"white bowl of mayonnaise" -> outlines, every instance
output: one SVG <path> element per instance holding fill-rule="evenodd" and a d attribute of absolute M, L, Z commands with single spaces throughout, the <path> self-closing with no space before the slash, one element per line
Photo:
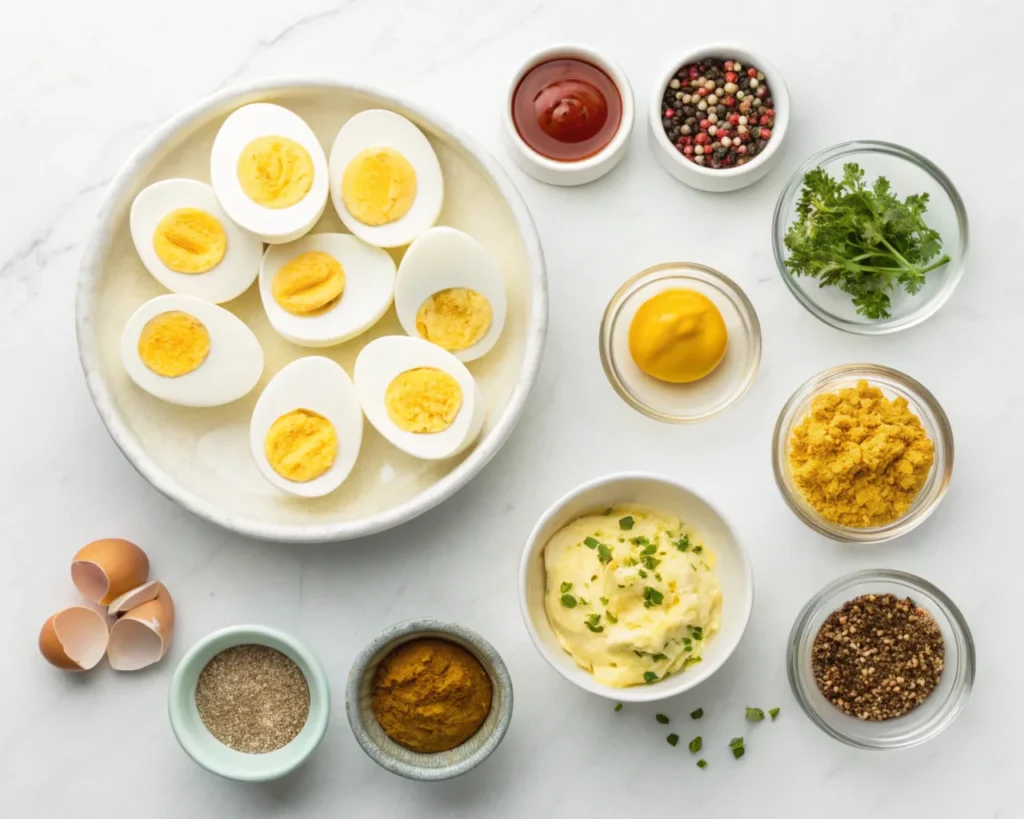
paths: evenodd
<path fill-rule="evenodd" d="M 586 691 L 621 702 L 649 702 L 675 696 L 710 678 L 734 652 L 746 628 L 754 601 L 751 563 L 738 537 L 718 510 L 689 488 L 670 479 L 643 473 L 618 473 L 593 480 L 567 493 L 549 508 L 530 534 L 521 559 L 519 597 L 526 628 L 539 652 L 557 672 Z"/>

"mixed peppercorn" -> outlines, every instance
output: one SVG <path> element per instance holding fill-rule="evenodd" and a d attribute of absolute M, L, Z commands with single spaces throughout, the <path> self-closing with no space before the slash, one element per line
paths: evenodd
<path fill-rule="evenodd" d="M 683 156 L 698 165 L 714 169 L 721 169 L 743 165 L 755 158 L 767 147 L 775 125 L 775 111 L 771 93 L 764 74 L 755 67 L 743 65 L 740 61 L 707 58 L 695 63 L 682 66 L 670 81 L 663 95 L 662 123 L 667 137 Z"/>

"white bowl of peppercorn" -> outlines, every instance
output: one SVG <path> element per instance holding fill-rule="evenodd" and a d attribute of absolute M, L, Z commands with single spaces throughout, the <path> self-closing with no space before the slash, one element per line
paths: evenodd
<path fill-rule="evenodd" d="M 731 43 L 713 43 L 694 50 L 675 60 L 661 77 L 653 93 L 649 113 L 651 148 L 660 164 L 675 178 L 695 188 L 710 192 L 729 192 L 745 187 L 763 178 L 776 163 L 790 122 L 790 97 L 780 70 L 762 55 Z"/>
<path fill-rule="evenodd" d="M 854 747 L 879 750 L 913 747 L 931 739 L 948 727 L 964 707 L 973 685 L 976 659 L 973 638 L 962 613 L 942 591 L 919 577 L 899 571 L 878 569 L 857 572 L 834 581 L 813 597 L 800 612 L 790 634 L 787 664 L 790 683 L 799 705 L 818 727 L 834 738 Z"/>

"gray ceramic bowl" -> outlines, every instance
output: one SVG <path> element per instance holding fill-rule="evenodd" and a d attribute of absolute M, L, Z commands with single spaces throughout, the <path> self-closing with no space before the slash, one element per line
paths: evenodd
<path fill-rule="evenodd" d="M 346 693 L 346 714 L 355 737 L 369 757 L 388 770 L 407 778 L 420 781 L 437 781 L 452 778 L 470 771 L 488 757 L 502 741 L 511 720 L 513 705 L 512 681 L 505 664 L 493 646 L 476 633 L 464 627 L 431 619 L 421 619 L 402 622 L 385 629 L 357 656 L 349 675 Z M 450 751 L 428 754 L 414 752 L 396 743 L 387 736 L 377 721 L 371 707 L 371 692 L 373 680 L 380 662 L 397 647 L 412 640 L 431 637 L 445 639 L 470 651 L 480 662 L 492 680 L 493 694 L 491 710 L 481 727 L 470 739 Z"/>
<path fill-rule="evenodd" d="M 194 645 L 181 661 L 172 678 L 169 695 L 169 716 L 175 737 L 188 755 L 203 768 L 224 778 L 250 782 L 261 782 L 280 778 L 301 765 L 318 746 L 326 730 L 330 713 L 330 688 L 321 664 L 303 644 L 286 633 L 258 625 L 238 625 L 213 632 Z M 306 722 L 299 734 L 284 747 L 268 753 L 252 754 L 236 751 L 221 743 L 207 730 L 200 717 L 195 701 L 195 690 L 201 671 L 214 656 L 227 649 L 244 644 L 264 645 L 282 652 L 296 663 L 307 681 L 310 697 L 310 711 Z"/>

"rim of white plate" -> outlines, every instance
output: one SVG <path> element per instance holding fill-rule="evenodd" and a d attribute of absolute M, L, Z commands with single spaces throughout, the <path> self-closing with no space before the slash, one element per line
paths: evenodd
<path fill-rule="evenodd" d="M 135 469 L 158 491 L 199 517 L 243 535 L 258 539 L 294 543 L 315 543 L 348 540 L 384 531 L 411 520 L 449 498 L 476 476 L 505 443 L 520 418 L 539 371 L 548 323 L 547 274 L 540 240 L 530 212 L 511 179 L 486 148 L 467 133 L 400 96 L 369 85 L 320 77 L 296 77 L 255 80 L 217 91 L 168 119 L 127 159 L 108 186 L 80 264 L 76 295 L 76 330 L 80 360 L 92 400 L 112 439 Z M 279 92 L 338 90 L 365 95 L 407 113 L 446 136 L 483 168 L 507 203 L 522 235 L 532 282 L 530 317 L 521 374 L 496 425 L 464 461 L 433 485 L 401 505 L 359 520 L 310 525 L 276 524 L 228 513 L 183 487 L 152 460 L 122 420 L 101 375 L 91 321 L 95 307 L 95 285 L 114 236 L 113 216 L 126 207 L 129 193 L 170 139 L 198 119 L 214 117 L 219 112 Z"/>

